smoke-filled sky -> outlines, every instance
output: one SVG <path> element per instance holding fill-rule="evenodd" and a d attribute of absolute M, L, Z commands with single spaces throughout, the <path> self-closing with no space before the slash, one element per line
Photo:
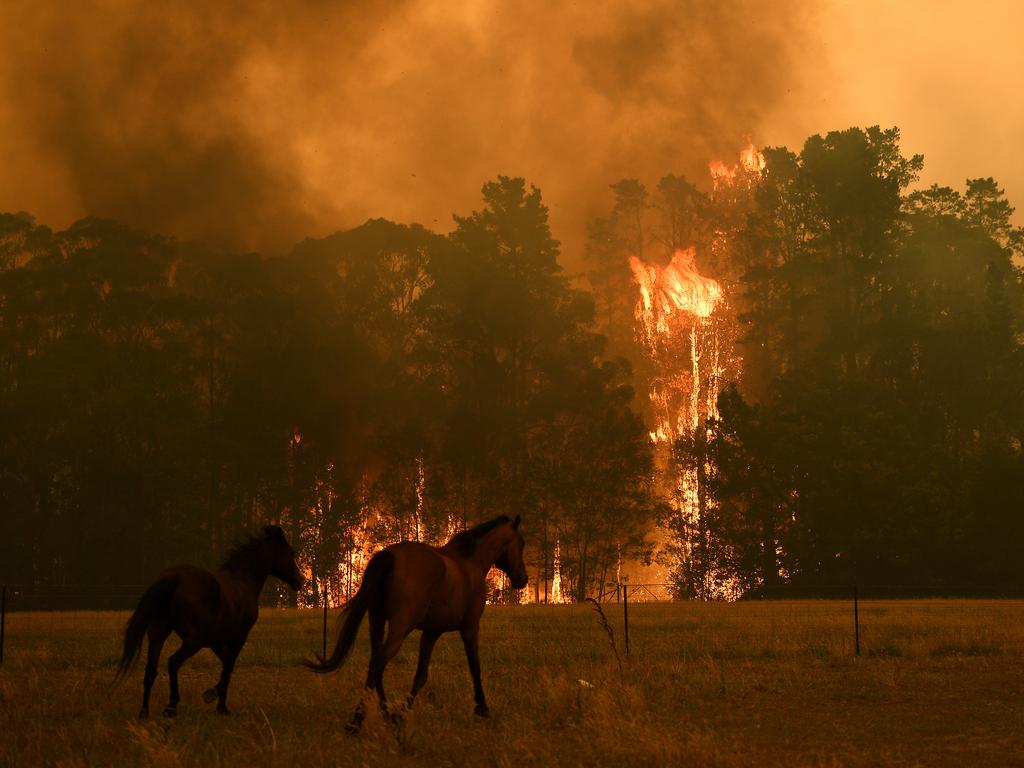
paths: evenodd
<path fill-rule="evenodd" d="M 926 154 L 926 180 L 960 185 L 967 176 L 994 175 L 1024 208 L 1024 161 L 1016 150 L 1024 131 L 1024 102 L 1014 93 L 1022 60 L 1015 38 L 1024 15 L 1014 2 L 981 2 L 968 9 L 938 2 L 652 0 L 608 3 L 480 0 L 308 0 L 304 3 L 94 0 L 73 3 L 7 0 L 0 19 L 0 210 L 27 210 L 56 228 L 88 213 L 112 217 L 147 230 L 207 239 L 221 246 L 277 252 L 306 235 L 319 236 L 378 215 L 447 231 L 453 212 L 465 213 L 479 204 L 480 185 L 498 174 L 521 175 L 542 188 L 556 233 L 576 255 L 586 219 L 610 205 L 609 183 L 628 175 L 653 183 L 670 171 L 704 182 L 708 159 L 733 157 L 744 139 L 798 149 L 806 135 L 855 125 L 900 125 L 906 151 Z"/>
<path fill-rule="evenodd" d="M 1021 96 L 1021 76 L 1024 66 L 1021 30 L 1024 25 L 1024 4 L 1018 0 L 887 0 L 835 0 L 819 3 L 812 34 L 819 49 L 819 71 L 809 72 L 815 61 L 801 61 L 801 70 L 808 72 L 803 91 L 795 91 L 764 118 L 755 135 L 759 143 L 784 144 L 796 149 L 808 135 L 853 125 L 899 126 L 905 154 L 925 154 L 922 184 L 938 183 L 962 189 L 966 178 L 993 176 L 1006 190 L 1008 198 L 1017 208 L 1016 223 L 1024 225 L 1024 100 Z"/>

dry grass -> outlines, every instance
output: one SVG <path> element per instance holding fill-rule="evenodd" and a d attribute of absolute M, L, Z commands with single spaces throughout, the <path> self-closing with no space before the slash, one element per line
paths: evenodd
<path fill-rule="evenodd" d="M 485 685 L 494 717 L 484 722 L 474 718 L 471 686 L 459 640 L 452 635 L 438 643 L 428 685 L 400 733 L 384 723 L 373 707 L 362 736 L 348 737 L 342 729 L 359 697 L 366 656 L 364 637 L 354 658 L 336 674 L 321 678 L 296 666 L 297 659 L 320 647 L 320 616 L 315 612 L 265 611 L 242 655 L 231 691 L 232 717 L 219 717 L 200 697 L 218 674 L 215 659 L 205 651 L 182 670 L 182 702 L 177 720 L 136 721 L 142 668 L 108 696 L 124 613 L 9 614 L 7 656 L 0 673 L 0 766 L 328 766 L 447 765 L 926 766 L 1024 766 L 1024 603 L 1012 601 L 903 601 L 861 603 L 863 657 L 853 658 L 851 605 L 837 602 L 631 605 L 631 654 L 621 678 L 605 634 L 589 606 L 490 608 L 485 616 L 481 644 Z M 405 695 L 415 666 L 416 642 L 409 640 L 385 679 L 394 699 Z M 166 674 L 154 688 L 154 713 L 166 702 Z M 618 631 L 621 608 L 612 604 L 605 612 Z"/>

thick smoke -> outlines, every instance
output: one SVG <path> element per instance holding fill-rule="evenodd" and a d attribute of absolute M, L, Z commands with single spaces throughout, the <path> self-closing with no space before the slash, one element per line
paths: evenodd
<path fill-rule="evenodd" d="M 523 176 L 543 189 L 557 235 L 575 252 L 588 216 L 609 204 L 608 184 L 625 175 L 654 179 L 669 171 L 704 180 L 707 159 L 730 156 L 792 85 L 798 58 L 806 66 L 807 38 L 801 3 L 721 2 L 656 0 L 636 3 L 577 3 L 422 0 L 375 2 L 236 3 L 107 1 L 89 3 L 13 2 L 0 11 L 0 124 L 5 125 L 0 157 L 4 170 L 0 210 L 30 209 L 43 222 L 61 226 L 86 213 L 116 218 L 144 229 L 206 240 L 225 247 L 277 251 L 305 235 L 320 235 L 379 215 L 448 230 L 452 214 L 477 206 L 480 185 L 499 173 Z"/>

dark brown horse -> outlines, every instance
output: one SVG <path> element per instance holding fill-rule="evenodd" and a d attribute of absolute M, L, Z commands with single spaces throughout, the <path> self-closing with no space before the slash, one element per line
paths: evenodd
<path fill-rule="evenodd" d="M 369 613 L 371 655 L 365 686 L 376 691 L 383 709 L 387 712 L 383 675 L 386 666 L 398 651 L 407 635 L 414 629 L 421 629 L 418 663 L 408 701 L 409 707 L 426 681 L 429 662 L 435 644 L 442 633 L 460 631 L 473 681 L 476 705 L 475 714 L 484 717 L 489 715 L 481 682 L 478 648 L 479 622 L 485 607 L 488 571 L 495 565 L 506 574 L 518 590 L 527 585 L 527 577 L 522 557 L 524 542 L 518 531 L 520 520 L 501 517 L 458 534 L 441 548 L 408 541 L 393 545 L 374 555 L 368 564 L 358 591 L 344 608 L 339 636 L 331 657 L 306 664 L 321 674 L 337 669 L 344 661 L 353 644 L 364 614 Z M 348 728 L 358 732 L 365 717 L 365 704 L 361 701 Z"/>
<path fill-rule="evenodd" d="M 149 644 L 140 717 L 147 717 L 150 695 L 163 645 L 172 631 L 180 636 L 182 644 L 168 659 L 170 701 L 163 714 L 174 717 L 179 700 L 178 671 L 184 662 L 203 648 L 211 648 L 223 664 L 219 684 L 203 693 L 207 704 L 218 698 L 217 711 L 225 714 L 228 687 L 236 659 L 258 617 L 258 598 L 268 576 L 272 575 L 284 581 L 294 590 L 301 588 L 302 578 L 295 562 L 294 553 L 281 528 L 267 525 L 261 533 L 231 552 L 216 573 L 189 566 L 177 566 L 164 571 L 143 595 L 125 630 L 123 654 L 115 681 L 124 676 L 140 655 L 143 638 L 148 632 Z"/>

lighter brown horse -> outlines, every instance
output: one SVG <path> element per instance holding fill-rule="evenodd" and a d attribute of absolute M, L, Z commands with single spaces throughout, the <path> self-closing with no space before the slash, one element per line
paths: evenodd
<path fill-rule="evenodd" d="M 140 717 L 148 717 L 150 695 L 163 645 L 173 631 L 181 637 L 182 645 L 169 657 L 170 701 L 163 714 L 170 717 L 175 715 L 179 701 L 178 672 L 182 664 L 204 647 L 211 648 L 223 664 L 219 683 L 202 694 L 207 704 L 217 699 L 217 711 L 227 715 L 227 692 L 236 659 L 258 617 L 258 599 L 267 578 L 272 575 L 284 581 L 294 590 L 300 590 L 303 580 L 295 561 L 295 554 L 280 526 L 266 526 L 261 533 L 231 552 L 216 573 L 190 566 L 177 566 L 164 571 L 142 596 L 125 630 L 123 653 L 115 681 L 126 675 L 140 654 L 143 638 L 148 635 L 148 652 Z"/>
<path fill-rule="evenodd" d="M 418 664 L 407 703 L 410 707 L 427 680 L 429 663 L 434 646 L 441 634 L 456 631 L 461 635 L 473 682 L 476 705 L 475 714 L 482 717 L 489 715 L 481 680 L 478 646 L 479 624 L 485 606 L 487 591 L 486 575 L 493 566 L 507 574 L 516 590 L 526 587 L 527 579 L 523 558 L 524 541 L 518 530 L 521 518 L 517 515 L 514 521 L 503 516 L 456 535 L 441 548 L 408 541 L 395 544 L 375 554 L 368 564 L 358 591 L 344 608 L 339 635 L 331 657 L 305 662 L 311 669 L 323 673 L 337 669 L 346 658 L 354 642 L 364 614 L 369 614 L 371 656 L 365 686 L 376 691 L 385 714 L 388 710 L 383 684 L 384 670 L 411 631 L 421 629 Z M 359 730 L 366 715 L 364 699 L 358 706 L 348 728 L 352 733 Z"/>

